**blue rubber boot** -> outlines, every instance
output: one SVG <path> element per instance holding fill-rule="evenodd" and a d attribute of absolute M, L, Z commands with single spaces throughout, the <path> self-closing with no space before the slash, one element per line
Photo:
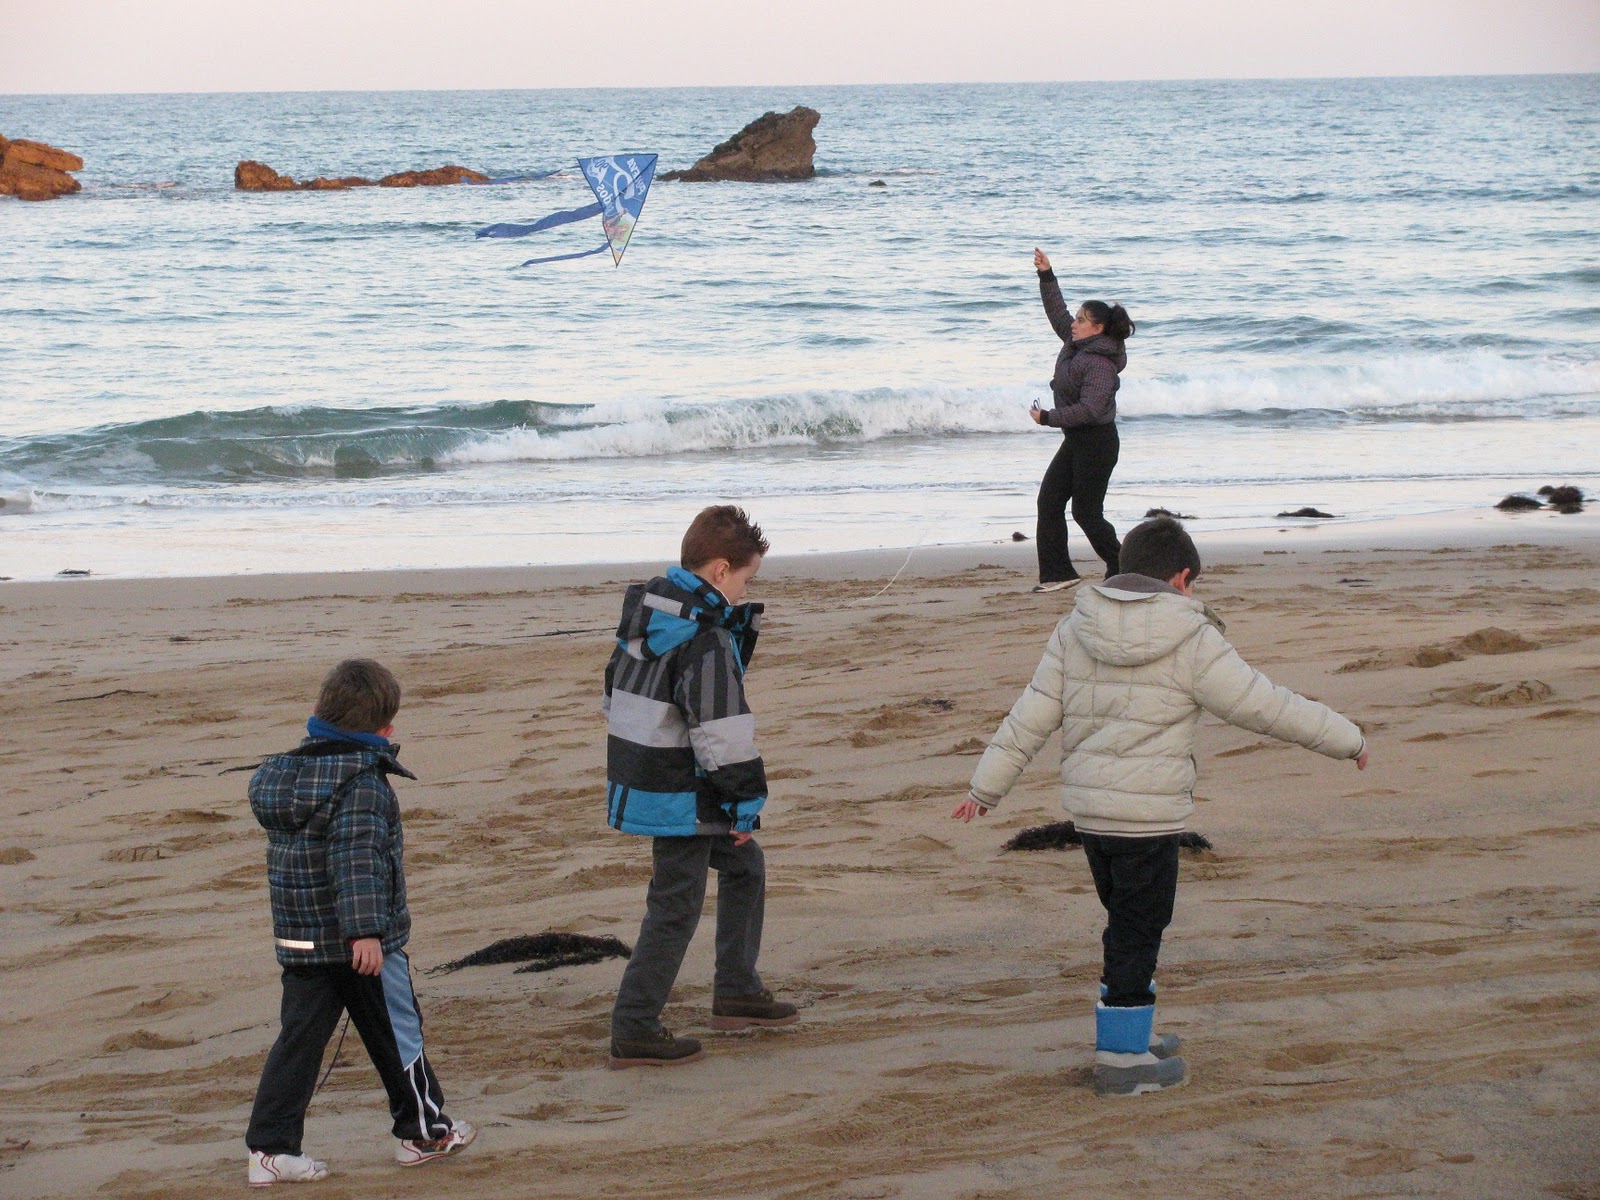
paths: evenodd
<path fill-rule="evenodd" d="M 1148 1052 L 1160 1060 L 1176 1056 L 1181 1046 L 1181 1040 L 1178 1035 L 1170 1033 L 1158 1034 L 1152 1032 Z M 1103 1001 L 1109 990 L 1106 984 L 1099 984 L 1100 999 Z M 1155 996 L 1156 989 L 1153 981 L 1149 988 L 1153 1000 Z"/>
<path fill-rule="evenodd" d="M 1161 1058 L 1150 1052 L 1154 1017 L 1154 1005 L 1133 1008 L 1111 1007 L 1096 1003 L 1096 1046 L 1093 1082 L 1095 1094 L 1102 1096 L 1132 1096 L 1180 1086 L 1187 1081 L 1186 1064 L 1180 1056 Z"/>

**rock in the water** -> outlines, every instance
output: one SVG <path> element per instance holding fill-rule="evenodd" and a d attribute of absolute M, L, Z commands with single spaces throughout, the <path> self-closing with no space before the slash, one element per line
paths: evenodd
<path fill-rule="evenodd" d="M 716 147 L 687 170 L 664 173 L 660 179 L 690 182 L 721 181 L 743 181 L 758 182 L 810 179 L 816 174 L 813 163 L 816 146 L 812 132 L 820 120 L 820 113 L 808 107 L 798 106 L 787 114 L 768 112 Z"/>
<path fill-rule="evenodd" d="M 875 179 L 868 184 L 869 187 L 876 188 L 887 188 L 888 186 L 885 180 L 879 179 Z"/>
<path fill-rule="evenodd" d="M 82 186 L 67 172 L 82 170 L 83 160 L 79 156 L 44 143 L 25 139 L 9 140 L 0 135 L 0 193 L 32 201 L 46 200 L 78 192 Z"/>
<path fill-rule="evenodd" d="M 1162 517 L 1166 517 L 1178 520 L 1191 520 L 1196 519 L 1193 515 L 1174 512 L 1163 507 L 1156 507 L 1147 510 L 1143 517 L 1147 520 Z"/>
<path fill-rule="evenodd" d="M 1011 536 L 1011 540 L 1014 542 L 1023 542 L 1029 540 L 1027 535 L 1019 531 L 1014 531 Z"/>
<path fill-rule="evenodd" d="M 1499 510 L 1511 512 L 1518 511 L 1525 511 L 1542 508 L 1542 503 L 1538 500 L 1524 495 L 1512 494 L 1505 497 L 1494 506 Z"/>
<path fill-rule="evenodd" d="M 235 167 L 235 186 L 237 190 L 254 191 L 279 191 L 296 190 L 299 186 L 292 177 L 280 174 L 266 164 L 253 160 L 242 160 Z"/>
<path fill-rule="evenodd" d="M 387 175 L 377 181 L 377 186 L 388 187 L 440 186 L 464 183 L 486 183 L 491 181 L 488 175 L 457 165 L 447 165 L 442 167 L 423 171 L 408 171 Z"/>
<path fill-rule="evenodd" d="M 363 177 L 351 176 L 336 178 L 328 178 L 319 176 L 299 185 L 300 190 L 347 190 L 351 188 L 376 186 L 374 181 Z"/>
<path fill-rule="evenodd" d="M 1283 511 L 1276 514 L 1277 518 L 1303 518 L 1336 519 L 1335 514 L 1330 514 L 1319 510 L 1313 507 L 1303 507 L 1293 511 Z"/>
<path fill-rule="evenodd" d="M 246 159 L 238 164 L 235 171 L 235 186 L 238 191 L 278 191 L 301 190 L 326 191 L 375 186 L 391 187 L 440 186 L 466 182 L 485 183 L 490 181 L 490 176 L 461 166 L 451 165 L 424 171 L 406 171 L 385 176 L 376 181 L 358 176 L 334 177 L 319 177 L 300 183 L 290 176 L 280 174 L 266 164 Z"/>

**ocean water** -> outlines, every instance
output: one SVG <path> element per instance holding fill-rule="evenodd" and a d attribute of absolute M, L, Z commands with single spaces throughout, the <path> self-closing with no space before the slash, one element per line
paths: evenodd
<path fill-rule="evenodd" d="M 1263 525 L 1306 503 L 1359 521 L 1482 506 L 1545 482 L 1600 487 L 1600 76 L 816 88 L 0 97 L 0 133 L 39 138 L 83 154 L 82 194 L 47 204 L 0 201 L 0 575 L 36 579 L 70 568 L 126 576 L 670 558 L 686 519 L 707 502 L 745 503 L 781 552 L 976 541 L 1032 531 L 1034 490 L 1060 436 L 1030 424 L 1059 346 L 1039 307 L 1031 249 L 1050 253 L 1068 298 L 1121 300 L 1139 324 L 1119 398 L 1123 451 L 1107 510 L 1120 529 L 1157 504 L 1194 515 L 1197 530 Z M 620 269 L 602 257 L 518 270 L 524 258 L 597 245 L 598 221 L 515 241 L 476 241 L 475 228 L 587 203 L 576 157 L 625 150 L 659 152 L 663 170 L 685 165 L 759 113 L 803 102 L 820 110 L 816 180 L 782 185 L 657 183 Z M 256 195 L 232 190 L 232 168 L 251 157 L 301 178 L 459 163 L 524 181 L 484 187 Z"/>

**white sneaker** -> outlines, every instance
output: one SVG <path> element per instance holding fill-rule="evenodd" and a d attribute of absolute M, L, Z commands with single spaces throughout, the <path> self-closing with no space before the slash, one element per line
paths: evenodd
<path fill-rule="evenodd" d="M 403 1167 L 415 1167 L 437 1159 L 453 1155 L 471 1145 L 477 1136 L 477 1129 L 466 1121 L 452 1120 L 450 1132 L 434 1140 L 402 1139 L 396 1149 L 396 1161 Z"/>
<path fill-rule="evenodd" d="M 1075 577 L 1071 579 L 1045 582 L 1041 582 L 1033 586 L 1031 590 L 1034 593 L 1047 593 L 1068 590 L 1077 586 L 1082 581 L 1082 577 Z"/>
<path fill-rule="evenodd" d="M 324 1180 L 330 1174 L 326 1163 L 313 1159 L 306 1155 L 274 1154 L 252 1151 L 249 1158 L 247 1179 L 249 1187 L 266 1187 L 281 1182 L 310 1182 Z"/>

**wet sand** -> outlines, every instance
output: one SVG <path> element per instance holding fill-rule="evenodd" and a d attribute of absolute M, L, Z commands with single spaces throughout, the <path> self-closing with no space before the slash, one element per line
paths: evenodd
<path fill-rule="evenodd" d="M 707 1042 L 706 1060 L 674 1071 L 605 1071 L 606 1020 L 621 961 L 519 976 L 510 965 L 419 974 L 501 937 L 552 929 L 635 938 L 649 869 L 649 843 L 605 829 L 599 681 L 628 567 L 2 584 L 0 1030 L 7 1048 L 0 1186 L 6 1196 L 209 1197 L 244 1184 L 243 1127 L 278 1005 L 260 834 L 243 799 L 247 765 L 295 743 L 322 671 L 339 657 L 368 653 L 392 665 L 408 690 L 397 736 L 419 783 L 402 782 L 416 965 L 431 1054 L 455 1113 L 483 1129 L 465 1156 L 412 1173 L 394 1167 L 382 1089 L 353 1036 L 310 1112 L 307 1147 L 336 1171 L 312 1196 L 1015 1198 L 1094 1192 L 1199 1197 L 1600 1196 L 1600 775 L 1600 526 L 1590 517 L 1499 518 L 1462 528 L 1314 529 L 1208 543 L 1201 590 L 1253 665 L 1353 716 L 1372 736 L 1368 772 L 1204 721 L 1195 827 L 1216 849 L 1186 858 L 1159 979 L 1161 1026 L 1184 1036 L 1192 1083 L 1167 1095 L 1105 1102 L 1087 1090 L 1101 914 L 1080 852 L 1000 853 L 1017 829 L 1060 819 L 1052 742 L 1002 810 L 968 827 L 948 820 L 984 743 L 1025 682 L 1070 596 L 1027 594 L 1031 545 L 923 549 L 887 591 L 905 551 L 769 560 L 756 587 L 769 615 L 748 683 L 774 790 L 762 836 L 770 872 L 763 974 L 805 1010 L 795 1029 L 729 1035 L 709 1032 L 711 921 L 701 926 L 665 1021 Z"/>

